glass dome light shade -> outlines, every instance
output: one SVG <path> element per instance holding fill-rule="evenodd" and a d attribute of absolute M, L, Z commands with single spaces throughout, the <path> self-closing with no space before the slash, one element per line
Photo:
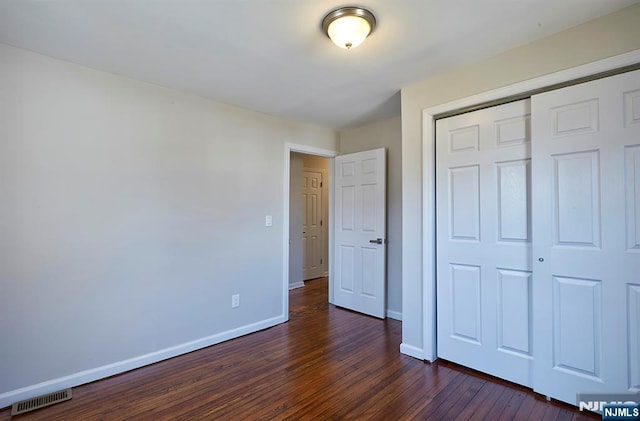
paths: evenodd
<path fill-rule="evenodd" d="M 371 31 L 371 28 L 368 22 L 363 18 L 355 16 L 344 16 L 333 21 L 328 28 L 328 34 L 330 38 L 338 47 L 346 49 L 354 48 L 361 44 L 367 37 Z"/>

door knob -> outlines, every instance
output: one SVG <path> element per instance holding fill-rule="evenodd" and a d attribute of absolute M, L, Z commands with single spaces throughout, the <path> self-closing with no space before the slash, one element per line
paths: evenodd
<path fill-rule="evenodd" d="M 539 262 L 544 262 L 544 258 L 540 257 L 538 259 Z"/>
<path fill-rule="evenodd" d="M 370 243 L 379 244 L 383 244 L 383 240 L 382 238 L 378 238 L 374 240 L 369 240 Z"/>

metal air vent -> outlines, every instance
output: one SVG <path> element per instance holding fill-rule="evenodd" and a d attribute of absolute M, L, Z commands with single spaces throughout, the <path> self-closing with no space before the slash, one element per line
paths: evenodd
<path fill-rule="evenodd" d="M 21 414 L 38 409 L 61 402 L 68 400 L 72 398 L 72 389 L 71 388 L 51 393 L 19 402 L 13 404 L 11 414 L 12 416 Z"/>

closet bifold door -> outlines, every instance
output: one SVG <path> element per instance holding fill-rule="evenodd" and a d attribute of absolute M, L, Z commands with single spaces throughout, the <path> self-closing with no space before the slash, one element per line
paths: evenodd
<path fill-rule="evenodd" d="M 531 250 L 531 215 L 530 211 L 531 175 L 530 107 L 529 99 L 519 101 L 439 120 L 436 125 L 437 304 L 438 356 L 510 381 L 531 387 L 532 342 L 531 299 L 532 275 Z"/>
<path fill-rule="evenodd" d="M 532 96 L 533 262 L 533 325 L 534 335 L 533 388 L 540 393 L 577 406 L 577 393 L 624 393 L 640 391 L 640 70 Z"/>

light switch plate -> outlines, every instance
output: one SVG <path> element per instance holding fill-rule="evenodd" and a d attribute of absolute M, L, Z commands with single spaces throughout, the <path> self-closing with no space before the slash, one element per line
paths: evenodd
<path fill-rule="evenodd" d="M 273 225 L 272 216 L 273 215 L 266 215 L 265 218 L 265 226 L 269 227 Z"/>

